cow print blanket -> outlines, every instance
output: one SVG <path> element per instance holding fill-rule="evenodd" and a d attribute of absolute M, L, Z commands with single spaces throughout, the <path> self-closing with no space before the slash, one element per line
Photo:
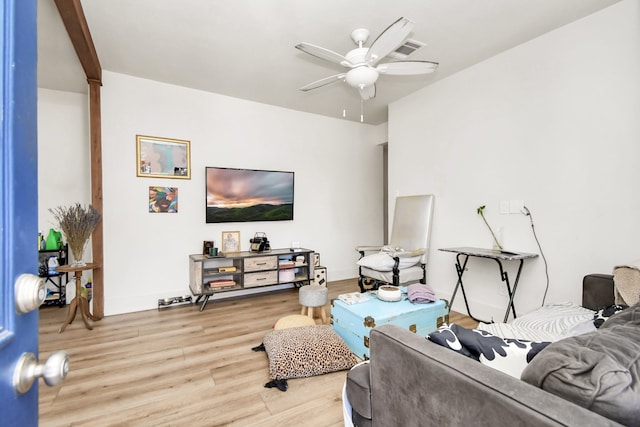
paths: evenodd
<path fill-rule="evenodd" d="M 442 326 L 436 331 L 428 335 L 429 340 L 512 376 L 519 378 L 522 371 L 540 351 L 544 349 L 551 342 L 537 342 L 525 340 L 498 337 L 482 330 L 474 329 L 468 329 L 455 324 Z"/>

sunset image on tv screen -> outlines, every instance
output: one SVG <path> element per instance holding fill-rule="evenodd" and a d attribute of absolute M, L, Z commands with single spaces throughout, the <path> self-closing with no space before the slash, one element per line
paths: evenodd
<path fill-rule="evenodd" d="M 206 172 L 206 223 L 231 222 L 266 221 L 293 220 L 294 181 L 294 172 L 237 169 L 207 167 Z"/>

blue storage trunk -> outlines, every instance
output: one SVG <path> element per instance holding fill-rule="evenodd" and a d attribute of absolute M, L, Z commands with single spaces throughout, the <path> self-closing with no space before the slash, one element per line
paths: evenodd
<path fill-rule="evenodd" d="M 406 297 L 402 301 L 392 302 L 381 301 L 372 295 L 367 302 L 348 304 L 338 299 L 333 300 L 331 306 L 331 321 L 333 329 L 340 335 L 355 355 L 364 360 L 369 359 L 369 337 L 371 329 L 377 326 L 385 324 L 393 324 L 408 329 L 413 332 L 425 337 L 444 323 L 448 323 L 449 309 L 444 300 L 438 300 L 432 303 L 420 304 L 411 303 Z"/>

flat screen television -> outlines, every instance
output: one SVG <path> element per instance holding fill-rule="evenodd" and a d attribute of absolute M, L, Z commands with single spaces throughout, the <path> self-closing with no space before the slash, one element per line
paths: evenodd
<path fill-rule="evenodd" d="M 280 221 L 293 220 L 294 208 L 294 172 L 213 167 L 206 167 L 206 223 L 246 222 L 255 221 Z"/>

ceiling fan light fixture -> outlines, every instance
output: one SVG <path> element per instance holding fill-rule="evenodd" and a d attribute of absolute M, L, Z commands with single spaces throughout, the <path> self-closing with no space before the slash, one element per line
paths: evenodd
<path fill-rule="evenodd" d="M 349 70 L 346 74 L 345 79 L 348 84 L 353 87 L 362 89 L 373 84 L 377 81 L 379 75 L 378 71 L 371 67 L 367 66 L 360 66 Z"/>

